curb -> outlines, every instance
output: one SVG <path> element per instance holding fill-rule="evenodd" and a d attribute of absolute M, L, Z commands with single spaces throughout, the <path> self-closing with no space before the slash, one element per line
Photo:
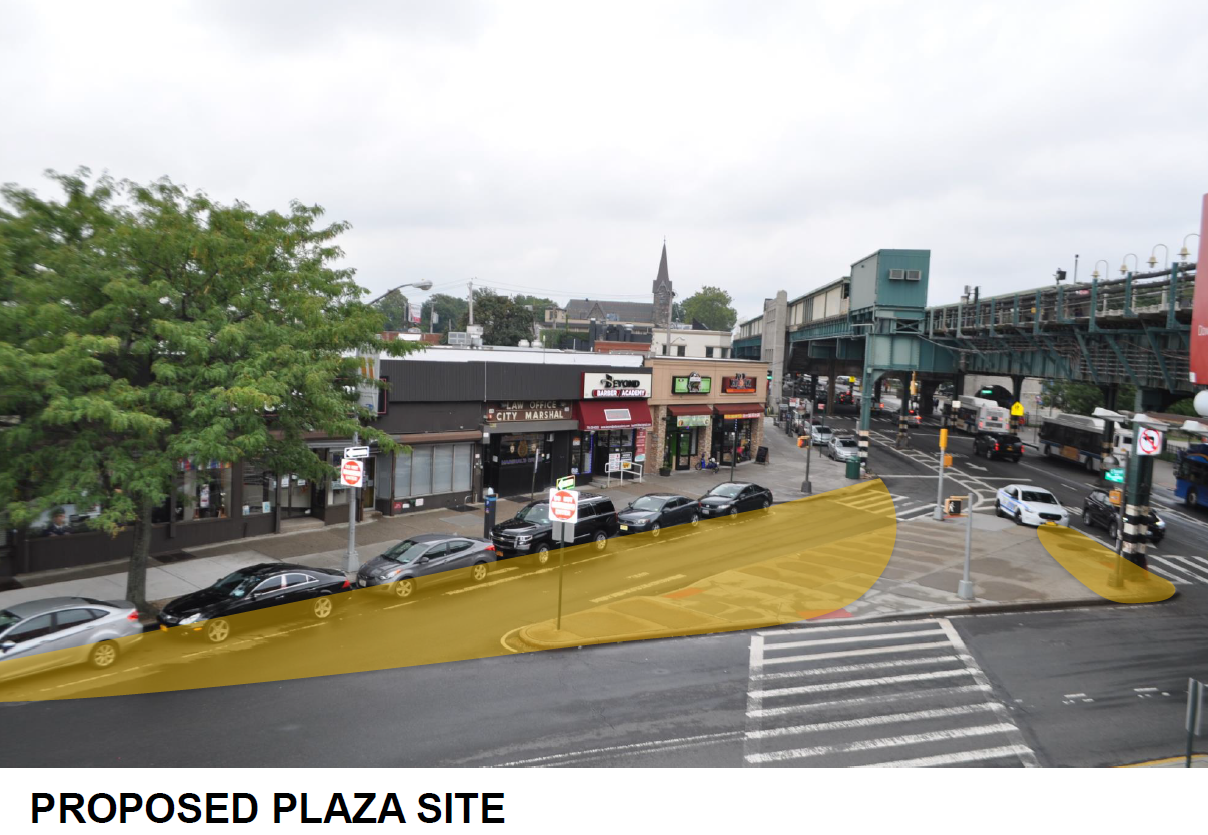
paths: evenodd
<path fill-rule="evenodd" d="M 842 624 L 868 622 L 922 619 L 927 618 L 1071 609 L 1104 606 L 1156 605 L 1135 603 L 1119 603 L 1099 596 L 1058 600 L 1030 600 L 1007 603 L 990 603 L 983 605 L 962 605 L 942 607 L 927 607 L 897 612 L 859 616 L 843 619 Z M 785 623 L 760 621 L 734 624 L 733 628 L 721 629 L 716 628 L 654 631 L 625 639 L 616 635 L 566 642 L 548 642 L 525 637 L 523 633 L 528 626 L 517 627 L 504 634 L 500 640 L 502 647 L 513 653 L 572 649 L 603 644 L 633 642 L 758 629 L 771 630 L 786 628 L 808 628 L 810 620 Z M 1174 601 L 1180 594 L 1177 588 L 1175 594 L 1159 603 Z M 834 619 L 825 618 L 829 627 Z"/>

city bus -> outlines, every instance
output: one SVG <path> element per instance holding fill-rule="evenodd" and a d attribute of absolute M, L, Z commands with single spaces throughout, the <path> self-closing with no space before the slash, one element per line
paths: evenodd
<path fill-rule="evenodd" d="M 1189 446 L 1187 450 L 1179 453 L 1175 469 L 1176 483 L 1175 493 L 1177 498 L 1182 499 L 1189 508 L 1194 507 L 1208 508 L 1208 444 L 1202 443 Z"/>
<path fill-rule="evenodd" d="M 1098 471 L 1101 467 L 1104 424 L 1102 419 L 1072 414 L 1062 414 L 1043 420 L 1038 435 L 1038 443 L 1044 455 L 1060 457 L 1082 465 L 1089 471 Z"/>

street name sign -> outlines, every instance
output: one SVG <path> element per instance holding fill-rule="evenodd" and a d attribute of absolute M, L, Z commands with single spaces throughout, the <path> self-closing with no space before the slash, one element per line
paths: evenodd
<path fill-rule="evenodd" d="M 1116 483 L 1123 483 L 1125 479 L 1125 469 L 1121 467 L 1122 468 L 1111 468 L 1105 471 L 1104 475 L 1105 481 Z"/>
<path fill-rule="evenodd" d="M 343 486 L 353 488 L 360 488 L 363 486 L 364 466 L 361 459 L 347 458 L 342 460 L 340 468 L 340 482 Z"/>
<path fill-rule="evenodd" d="M 555 522 L 566 523 L 573 525 L 577 522 L 577 513 L 579 497 L 578 491 L 555 488 L 549 490 L 548 500 L 551 520 Z"/>
<path fill-rule="evenodd" d="M 1163 433 L 1158 430 L 1149 428 L 1140 429 L 1137 441 L 1138 453 L 1144 456 L 1155 456 L 1161 453 L 1163 442 Z"/>
<path fill-rule="evenodd" d="M 346 459 L 361 459 L 368 458 L 370 454 L 370 450 L 368 446 L 345 447 L 343 457 Z"/>

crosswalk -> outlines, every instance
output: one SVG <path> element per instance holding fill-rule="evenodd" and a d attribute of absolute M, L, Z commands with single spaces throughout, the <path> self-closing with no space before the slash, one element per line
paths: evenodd
<path fill-rule="evenodd" d="M 891 493 L 890 496 L 893 502 L 895 516 L 900 522 L 931 515 L 935 506 L 934 502 L 923 502 L 910 497 Z M 838 503 L 856 510 L 865 510 L 879 513 L 884 505 L 883 493 L 878 492 L 867 492 L 837 499 Z"/>
<path fill-rule="evenodd" d="M 1150 571 L 1168 580 L 1175 585 L 1208 584 L 1208 557 L 1198 556 L 1192 556 L 1158 555 L 1151 552 L 1147 554 L 1147 563 Z"/>
<path fill-rule="evenodd" d="M 1037 766 L 1037 758 L 1011 717 L 1010 709 L 995 697 L 991 684 L 948 619 L 923 619 L 761 631 L 751 638 L 743 764 L 750 767 L 793 766 L 923 767 L 928 766 Z"/>

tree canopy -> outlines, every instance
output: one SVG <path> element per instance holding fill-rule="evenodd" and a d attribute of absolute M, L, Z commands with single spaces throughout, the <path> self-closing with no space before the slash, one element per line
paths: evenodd
<path fill-rule="evenodd" d="M 535 322 L 534 313 L 513 299 L 493 292 L 487 289 L 474 290 L 474 323 L 484 326 L 483 343 L 489 345 L 517 345 L 520 340 L 534 340 L 533 326 Z M 464 331 L 468 324 L 468 312 L 459 319 L 458 330 Z"/>
<path fill-rule="evenodd" d="M 1055 408 L 1067 413 L 1085 415 L 1091 415 L 1096 407 L 1103 406 L 1106 401 L 1103 391 L 1096 384 L 1058 380 L 1046 380 L 1041 396 L 1041 405 L 1050 408 Z M 1129 384 L 1122 384 L 1119 388 L 1117 399 L 1119 406 L 1126 409 L 1132 409 L 1136 388 Z"/>
<path fill-rule="evenodd" d="M 19 529 L 55 505 L 74 503 L 102 506 L 90 525 L 114 535 L 132 525 L 134 542 L 127 593 L 143 609 L 152 510 L 169 496 L 183 462 L 257 460 L 270 470 L 323 479 L 334 471 L 308 449 L 302 435 L 315 430 L 346 438 L 356 429 L 387 451 L 399 448 L 385 433 L 361 425 L 373 416 L 357 407 L 358 353 L 401 355 L 419 347 L 414 343 L 380 341 L 383 313 L 363 304 L 351 269 L 331 266 L 343 254 L 335 242 L 348 224 L 317 225 L 323 209 L 294 202 L 287 213 L 254 211 L 241 201 L 226 206 L 163 179 L 147 185 L 90 176 L 85 168 L 73 175 L 49 174 L 63 192 L 62 201 L 40 199 L 34 191 L 9 185 L 1 193 L 9 209 L 0 208 L 0 414 L 11 418 L 0 432 L 0 506 Z"/>
<path fill-rule="evenodd" d="M 409 311 L 409 300 L 401 291 L 396 290 L 389 293 L 373 305 L 382 312 L 385 318 L 383 329 L 387 331 L 405 331 L 417 325 L 410 320 Z"/>
<path fill-rule="evenodd" d="M 682 302 L 680 306 L 683 321 L 697 320 L 711 330 L 730 331 L 737 320 L 737 312 L 732 306 L 732 300 L 729 293 L 717 287 L 705 286 Z"/>
<path fill-rule="evenodd" d="M 468 303 L 466 299 L 460 297 L 442 293 L 432 295 L 422 306 L 422 329 L 427 332 L 431 322 L 431 315 L 434 307 L 438 318 L 434 332 L 439 333 L 447 333 L 467 313 Z"/>

